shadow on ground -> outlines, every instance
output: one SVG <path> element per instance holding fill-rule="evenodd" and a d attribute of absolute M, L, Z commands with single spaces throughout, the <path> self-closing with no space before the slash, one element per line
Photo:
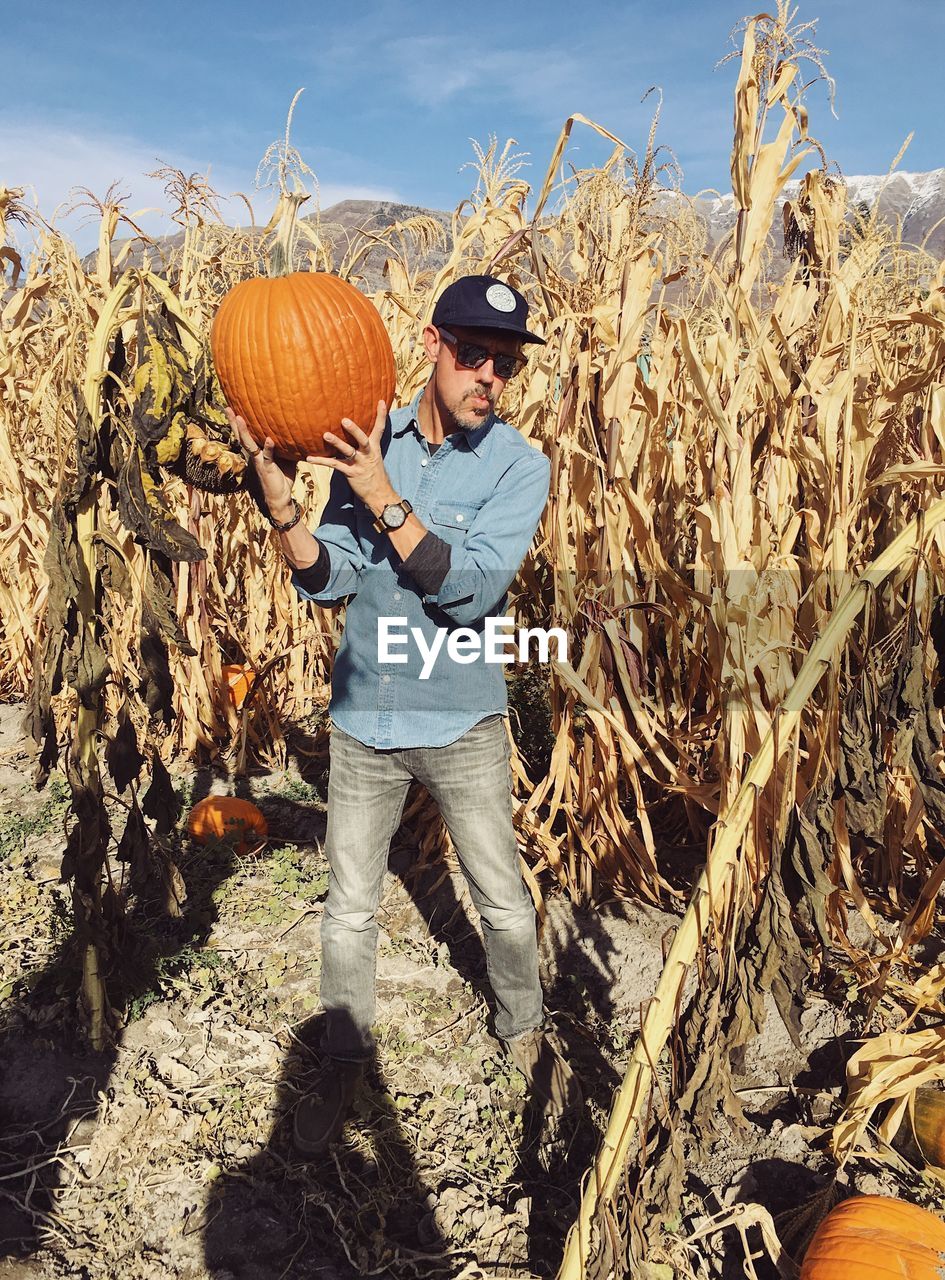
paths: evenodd
<path fill-rule="evenodd" d="M 102 1091 L 108 1091 L 117 1051 L 94 1053 L 82 1038 L 76 1014 L 76 996 L 81 980 L 81 959 L 74 936 L 67 930 L 48 965 L 29 974 L 18 997 L 5 1001 L 0 1016 L 0 1259 L 25 1259 L 42 1248 L 56 1247 L 60 1229 L 51 1213 L 61 1170 L 60 1149 L 71 1141 L 80 1141 L 94 1128 Z M 159 998 L 163 987 L 191 962 L 194 952 L 204 945 L 218 916 L 213 894 L 244 864 L 230 845 L 222 844 L 201 849 L 184 848 L 178 858 L 187 893 L 179 918 L 164 914 L 157 895 L 145 886 L 128 910 L 106 979 L 111 1004 L 132 1014 Z M 313 839 L 312 807 L 278 802 L 279 822 L 307 828 Z M 212 790 L 215 772 L 208 769 L 197 772 L 191 800 L 194 804 Z M 237 794 L 250 794 L 246 781 L 236 787 Z"/>
<path fill-rule="evenodd" d="M 299 1029 L 273 1088 L 272 1132 L 262 1153 L 223 1169 L 211 1188 L 201 1225 L 207 1266 L 218 1280 L 274 1280 L 283 1276 L 349 1276 L 360 1270 L 391 1276 L 452 1276 L 473 1257 L 444 1238 L 429 1207 L 430 1187 L 419 1172 L 415 1146 L 393 1103 L 381 1066 L 373 1062 L 354 1122 L 356 1141 L 346 1143 L 316 1166 L 293 1157 L 289 1142 L 292 1111 L 320 1065 L 310 1023 Z M 80 1260 L 82 1242 L 61 1237 L 54 1213 L 64 1144 L 82 1144 L 95 1129 L 102 1093 L 109 1094 L 116 1054 L 91 1054 L 79 1038 L 74 1012 L 80 965 L 73 938 L 65 936 L 53 959 L 4 1005 L 0 1033 L 0 1259 L 23 1260 L 45 1248 Z M 601 915 L 566 909 L 544 948 L 546 1006 L 559 1041 L 581 1077 L 588 1105 L 583 1113 L 556 1124 L 533 1109 L 527 1112 L 515 1168 L 506 1183 L 485 1189 L 490 1199 L 508 1209 L 528 1203 L 528 1266 L 535 1275 L 553 1275 L 578 1204 L 581 1177 L 593 1155 L 618 1077 L 607 1035 L 617 1009 L 612 994 L 626 960 Z M 209 938 L 218 914 L 214 895 L 243 865 L 232 849 L 181 850 L 180 867 L 189 895 L 177 920 L 162 915 L 157 897 L 143 893 L 128 910 L 121 953 L 115 956 L 108 984 L 112 1002 L 126 1009 L 143 1008 Z M 396 843 L 391 861 L 435 942 L 446 947 L 450 965 L 480 1001 L 492 1004 L 482 943 L 453 881 L 440 861 L 418 866 L 412 851 Z M 321 836 L 323 817 L 309 801 L 282 794 L 261 801 L 275 841 Z M 311 741 L 295 756 L 315 795 L 324 781 L 324 760 Z M 191 803 L 209 793 L 216 779 L 212 770 L 197 773 Z M 248 779 L 233 788 L 248 797 L 253 793 Z"/>
<path fill-rule="evenodd" d="M 450 1276 L 457 1274 L 460 1265 L 432 1222 L 427 1202 L 430 1191 L 418 1174 L 413 1143 L 407 1136 L 376 1058 L 369 1063 L 347 1129 L 347 1141 L 338 1143 L 324 1156 L 305 1158 L 293 1151 L 291 1136 L 293 1114 L 300 1098 L 312 1087 L 325 1064 L 317 1050 L 320 1015 L 300 1027 L 293 1051 L 286 1057 L 274 1100 L 275 1123 L 266 1150 L 244 1164 L 227 1172 L 215 1182 L 205 1210 L 204 1246 L 206 1266 L 216 1276 L 239 1280 L 277 1280 L 286 1277 L 344 1280 L 353 1275 Z"/>

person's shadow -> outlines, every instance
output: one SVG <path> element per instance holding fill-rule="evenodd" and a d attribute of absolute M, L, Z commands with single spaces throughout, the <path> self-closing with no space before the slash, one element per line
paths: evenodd
<path fill-rule="evenodd" d="M 272 1097 L 273 1128 L 265 1149 L 247 1162 L 229 1167 L 211 1185 L 201 1224 L 207 1266 L 217 1280 L 278 1280 L 282 1277 L 348 1277 L 359 1272 L 411 1277 L 456 1275 L 469 1260 L 469 1250 L 454 1249 L 443 1238 L 427 1200 L 437 1188 L 423 1186 L 415 1151 L 376 1061 L 367 1074 L 367 1085 L 342 1144 L 319 1162 L 296 1160 L 290 1145 L 291 1113 L 320 1064 L 307 1023 L 286 1057 Z M 24 1258 L 38 1251 L 54 1211 L 60 1168 L 57 1154 L 79 1124 L 95 1126 L 100 1092 L 108 1086 L 116 1054 L 89 1055 L 76 1037 L 70 1008 L 78 977 L 78 952 L 70 936 L 44 970 L 8 1005 L 0 1030 L 0 1067 L 7 1073 L 0 1092 L 0 1258 Z M 189 894 L 178 919 L 161 919 L 159 902 L 142 891 L 128 915 L 124 950 L 111 976 L 113 997 L 125 1004 L 151 999 L 180 958 L 204 946 L 216 919 L 215 893 L 240 864 L 232 849 L 222 846 L 185 854 L 181 867 Z M 513 1177 L 490 1193 L 495 1201 L 532 1199 L 531 1252 L 536 1263 L 557 1254 L 576 1205 L 580 1179 L 598 1136 L 589 1123 L 551 1145 L 538 1138 L 544 1117 L 532 1110 Z M 608 1095 L 615 1081 L 582 1025 L 587 998 L 604 1021 L 609 1015 L 608 981 L 613 970 L 605 936 L 595 937 L 587 922 L 559 934 L 555 944 L 555 977 L 546 988 L 546 997 L 588 1092 Z M 392 861 L 436 943 L 445 943 L 455 970 L 478 998 L 492 1006 L 482 942 L 439 858 L 418 869 L 415 848 L 396 847 Z M 311 827 L 311 810 L 272 796 L 269 825 Z M 600 974 L 591 995 L 567 981 L 584 963 Z M 201 775 L 193 801 L 206 793 L 213 779 Z"/>
<path fill-rule="evenodd" d="M 302 1280 L 312 1277 L 347 1279 L 354 1274 L 380 1274 L 392 1277 L 448 1277 L 459 1273 L 469 1255 L 452 1249 L 438 1228 L 432 1210 L 433 1187 L 425 1186 L 418 1170 L 415 1149 L 404 1128 L 376 1053 L 367 1066 L 362 1086 L 340 1140 L 321 1157 L 303 1157 L 292 1149 L 292 1128 L 295 1109 L 326 1063 L 317 1047 L 323 1014 L 313 1016 L 294 1035 L 272 1101 L 273 1125 L 265 1149 L 245 1163 L 226 1172 L 214 1183 L 203 1214 L 204 1258 L 209 1272 L 226 1280 Z M 477 930 L 472 929 L 440 859 L 420 860 L 410 839 L 409 815 L 422 803 L 421 789 L 415 786 L 407 809 L 408 823 L 394 835 L 388 867 L 406 890 L 434 942 L 446 944 L 453 967 L 479 1000 L 488 998 L 484 949 Z"/>
<path fill-rule="evenodd" d="M 449 1277 L 469 1264 L 472 1240 L 462 1247 L 445 1239 L 431 1210 L 439 1187 L 423 1183 L 416 1147 L 402 1123 L 376 1055 L 367 1069 L 365 1085 L 340 1140 L 318 1159 L 299 1156 L 292 1150 L 292 1113 L 326 1063 L 318 1051 L 319 1014 L 303 1025 L 285 1059 L 272 1103 L 273 1125 L 265 1149 L 242 1164 L 229 1168 L 214 1184 L 204 1214 L 204 1257 L 208 1271 L 221 1280 L 273 1280 L 377 1274 L 393 1277 Z M 539 1104 L 528 1104 L 513 1177 L 491 1189 L 490 1198 L 510 1211 L 525 1196 L 532 1201 L 529 1256 L 548 1266 L 559 1253 L 577 1201 L 580 1180 L 599 1135 L 585 1112 L 554 1125 Z M 389 862 L 393 895 L 385 894 L 378 917 L 408 897 L 432 943 L 447 946 L 450 964 L 477 1003 L 493 1006 L 482 941 L 459 876 L 438 857 L 421 858 L 403 829 L 394 836 Z M 565 979 L 580 971 L 598 975 L 591 985 L 597 1016 L 606 1020 L 612 1011 L 606 995 L 613 969 L 605 932 L 595 930 L 589 921 L 556 930 L 554 963 L 562 976 L 547 985 L 548 1004 L 558 1015 L 567 1052 L 575 1052 L 588 1093 L 600 1102 L 612 1090 L 617 1079 L 586 1033 L 571 1032 L 569 1016 L 580 1024 L 588 991 Z M 402 910 L 396 910 L 396 927 L 407 927 Z M 588 948 L 577 956 L 579 936 Z"/>
<path fill-rule="evenodd" d="M 287 1057 L 275 1092 L 273 1128 L 266 1149 L 244 1164 L 221 1175 L 213 1185 L 204 1212 L 204 1252 L 207 1269 L 222 1280 L 309 1280 L 344 1280 L 353 1275 L 446 1277 L 457 1274 L 458 1262 L 436 1228 L 427 1201 L 431 1193 L 419 1176 L 413 1147 L 405 1131 L 375 1055 L 369 1063 L 341 1139 L 321 1157 L 297 1155 L 291 1142 L 294 1109 L 326 1065 L 317 1048 L 322 1014 L 303 1024 Z"/>

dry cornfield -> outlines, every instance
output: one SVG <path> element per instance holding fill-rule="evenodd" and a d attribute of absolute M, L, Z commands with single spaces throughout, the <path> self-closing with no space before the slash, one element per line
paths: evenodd
<path fill-rule="evenodd" d="M 579 902 L 605 891 L 682 907 L 691 889 L 679 867 L 705 862 L 612 1118 L 561 1275 L 589 1274 L 630 1148 L 650 1123 L 654 1066 L 677 1022 L 704 1111 L 725 1093 L 724 1069 L 706 1080 L 697 1065 L 708 1045 L 744 1046 L 769 989 L 790 1023 L 800 982 L 830 945 L 846 947 L 877 1002 L 890 981 L 916 1017 L 941 1017 L 945 971 L 921 971 L 912 953 L 936 926 L 936 896 L 945 874 L 945 791 L 935 670 L 945 673 L 945 614 L 939 602 L 945 541 L 945 266 L 877 220 L 849 217 L 844 188 L 809 132 L 801 85 L 817 52 L 780 3 L 777 15 L 746 22 L 736 94 L 731 174 L 738 219 L 731 238 L 711 254 L 651 135 L 643 158 L 582 116 L 569 118 L 540 189 L 530 190 L 509 147 L 481 152 L 478 188 L 454 214 L 446 266 L 434 274 L 414 265 L 441 233 L 423 218 L 390 230 L 387 287 L 374 297 L 395 347 L 398 403 L 409 401 L 427 375 L 417 336 L 443 286 L 462 272 L 496 271 L 527 293 L 546 346 L 534 351 L 501 410 L 552 462 L 552 495 L 514 595 L 521 621 L 567 629 L 571 662 L 554 664 L 547 687 L 553 745 L 546 754 L 519 741 L 516 818 L 536 898 L 554 882 Z M 208 186 L 168 170 L 164 177 L 184 243 L 160 269 L 133 266 L 121 208 L 101 201 L 99 247 L 89 263 L 14 190 L 0 188 L 0 229 L 28 223 L 37 247 L 25 264 L 8 244 L 0 337 L 0 696 L 31 699 L 43 773 L 63 746 L 76 810 L 67 859 L 86 958 L 84 995 L 94 1041 L 105 1044 L 116 1020 L 99 976 L 119 898 L 103 870 L 116 845 L 142 875 L 159 870 L 173 911 L 176 870 L 161 853 L 168 761 L 176 757 L 284 760 L 286 735 L 324 706 L 339 618 L 296 599 L 273 538 L 245 495 L 193 488 L 183 467 L 187 423 L 226 447 L 220 400 L 208 359 L 208 327 L 224 291 L 287 249 L 306 270 L 329 270 L 332 260 L 317 219 L 297 221 L 304 168 L 286 137 L 273 154 L 283 198 L 265 237 L 223 226 Z M 563 172 L 573 127 L 594 129 L 614 147 L 602 168 Z M 851 911 L 875 931 L 877 912 L 901 919 L 899 934 L 878 959 L 848 939 Z M 267 672 L 240 716 L 229 704 L 220 668 L 237 661 Z M 130 798 L 127 831 L 111 833 L 104 817 L 104 769 Z M 799 194 L 784 206 L 786 263 L 774 261 L 768 237 L 784 185 L 805 171 Z M 698 955 L 706 998 L 680 1020 L 682 982 Z M 313 512 L 326 497 L 321 472 L 302 470 L 297 494 Z M 338 272 L 354 282 L 376 236 L 351 243 Z M 446 838 L 413 810 L 425 854 Z M 653 1161 L 650 1201 L 667 1180 L 665 1161 Z M 945 1075 L 945 1054 L 936 1041 L 932 1078 Z M 525 757 L 547 767 L 529 777 Z"/>

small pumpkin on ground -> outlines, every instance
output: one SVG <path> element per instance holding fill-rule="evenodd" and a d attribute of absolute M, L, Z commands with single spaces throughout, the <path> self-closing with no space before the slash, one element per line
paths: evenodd
<path fill-rule="evenodd" d="M 938 1089 L 921 1087 L 915 1090 L 912 1108 L 911 1125 L 917 1146 L 927 1164 L 941 1168 L 945 1167 L 945 1092 Z"/>
<path fill-rule="evenodd" d="M 911 1203 L 890 1197 L 865 1195 L 847 1199 L 831 1210 L 817 1228 L 804 1257 L 800 1280 L 942 1280 L 945 1270 L 945 1223 L 936 1215 Z"/>
<path fill-rule="evenodd" d="M 265 840 L 268 834 L 268 827 L 264 816 L 257 806 L 251 802 L 237 797 L 223 796 L 208 796 L 193 806 L 188 819 L 188 833 L 199 843 L 205 844 L 215 840 L 226 840 L 234 842 L 237 852 L 245 853 Z"/>
<path fill-rule="evenodd" d="M 271 435 L 281 458 L 298 461 L 309 455 L 336 456 L 322 443 L 325 431 L 340 432 L 342 419 L 347 417 L 369 432 L 374 423 L 379 399 L 390 405 L 395 383 L 395 364 L 390 340 L 377 309 L 357 288 L 331 273 L 295 272 L 286 275 L 244 280 L 224 296 L 212 325 L 211 342 L 214 365 L 229 406 L 246 421 L 258 445 Z"/>
<path fill-rule="evenodd" d="M 222 669 L 222 678 L 227 690 L 228 697 L 235 709 L 239 710 L 248 696 L 255 680 L 256 673 L 253 667 L 245 664 L 223 664 Z"/>

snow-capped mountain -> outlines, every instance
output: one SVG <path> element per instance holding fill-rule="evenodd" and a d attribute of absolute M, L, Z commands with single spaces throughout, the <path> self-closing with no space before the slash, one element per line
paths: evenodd
<path fill-rule="evenodd" d="M 923 173 L 895 172 L 891 175 L 852 176 L 843 178 L 848 194 L 848 208 L 871 212 L 878 205 L 878 217 L 890 223 L 901 222 L 903 240 L 910 245 L 923 246 L 935 257 L 945 257 L 945 167 Z M 712 244 L 716 245 L 734 226 L 736 212 L 733 196 L 701 193 L 694 198 L 695 209 L 706 219 Z M 801 182 L 795 181 L 788 184 L 779 202 L 773 228 L 777 248 L 781 249 L 782 239 L 780 209 L 785 200 L 797 197 Z"/>

